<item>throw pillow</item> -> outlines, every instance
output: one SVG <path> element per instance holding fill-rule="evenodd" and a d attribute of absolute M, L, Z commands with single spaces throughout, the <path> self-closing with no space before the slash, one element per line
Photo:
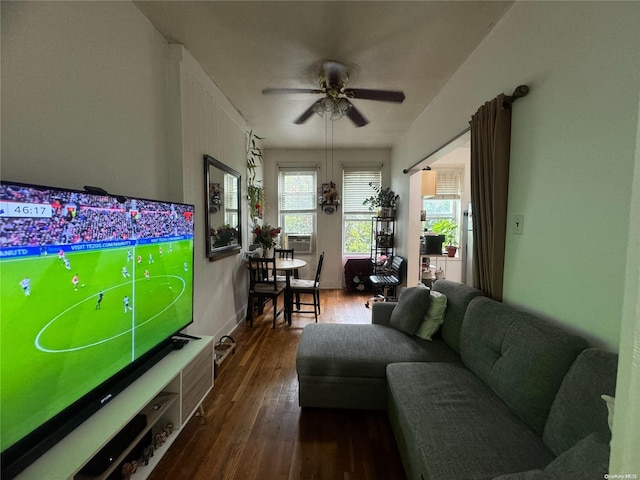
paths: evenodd
<path fill-rule="evenodd" d="M 402 290 L 397 303 L 393 310 L 389 319 L 389 325 L 398 330 L 408 334 L 413 335 L 418 327 L 424 316 L 429 304 L 430 296 L 430 291 L 426 288 L 410 287 Z"/>
<path fill-rule="evenodd" d="M 432 340 L 433 336 L 444 322 L 444 317 L 447 304 L 447 299 L 445 295 L 436 291 L 431 291 L 429 305 L 425 315 L 415 334 L 417 336 L 426 340 Z"/>
<path fill-rule="evenodd" d="M 609 428 L 612 434 L 613 426 L 613 421 L 615 406 L 615 398 L 605 394 L 604 394 L 600 397 L 605 401 L 608 411 L 608 422 Z"/>

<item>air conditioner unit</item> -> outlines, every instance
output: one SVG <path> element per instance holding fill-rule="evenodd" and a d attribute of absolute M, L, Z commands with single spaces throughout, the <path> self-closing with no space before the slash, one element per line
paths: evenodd
<path fill-rule="evenodd" d="M 312 234 L 286 234 L 285 239 L 285 248 L 294 249 L 295 253 L 310 253 L 313 251 L 312 240 Z"/>

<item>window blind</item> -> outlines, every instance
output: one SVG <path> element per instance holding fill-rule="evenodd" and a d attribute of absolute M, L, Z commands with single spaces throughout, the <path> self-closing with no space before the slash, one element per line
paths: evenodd
<path fill-rule="evenodd" d="M 459 199 L 461 192 L 461 186 L 464 170 L 462 167 L 434 167 L 433 169 L 437 174 L 436 196 L 432 198 L 447 199 Z"/>
<path fill-rule="evenodd" d="M 225 210 L 238 210 L 238 192 L 237 188 L 238 184 L 237 179 L 231 175 L 225 174 L 224 179 L 224 194 Z"/>
<path fill-rule="evenodd" d="M 316 186 L 316 174 L 315 170 L 295 170 L 281 169 L 279 173 L 279 208 L 281 212 L 288 211 L 315 210 L 317 193 Z"/>
<path fill-rule="evenodd" d="M 346 213 L 369 212 L 368 207 L 363 204 L 364 200 L 376 194 L 369 183 L 376 185 L 381 185 L 381 172 L 379 168 L 375 169 L 350 168 L 345 167 L 343 171 L 343 194 L 342 196 L 343 210 Z"/>

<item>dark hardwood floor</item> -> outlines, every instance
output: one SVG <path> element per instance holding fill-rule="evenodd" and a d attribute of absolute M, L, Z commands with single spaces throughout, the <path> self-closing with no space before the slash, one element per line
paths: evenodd
<path fill-rule="evenodd" d="M 272 330 L 272 311 L 270 307 L 254 320 L 254 327 L 243 324 L 232 334 L 238 345 L 235 353 L 228 357 L 218 370 L 214 388 L 203 404 L 205 415 L 192 417 L 150 477 L 154 480 L 248 480 L 252 479 L 357 480 L 405 480 L 405 476 L 386 412 L 374 412 L 316 409 L 301 410 L 298 404 L 298 386 L 295 368 L 295 357 L 300 335 L 305 325 L 314 321 L 312 314 L 294 314 L 291 326 L 287 326 L 279 315 L 276 329 Z M 341 290 L 321 290 L 322 313 L 318 321 L 325 323 L 369 323 L 371 311 L 363 306 L 370 294 L 348 294 Z"/>

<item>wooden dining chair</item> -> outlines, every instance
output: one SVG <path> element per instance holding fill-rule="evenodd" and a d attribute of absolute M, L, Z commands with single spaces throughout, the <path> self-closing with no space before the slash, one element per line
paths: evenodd
<path fill-rule="evenodd" d="M 289 287 L 291 295 L 296 295 L 295 306 L 295 313 L 314 313 L 316 324 L 318 321 L 318 316 L 321 312 L 320 307 L 320 279 L 324 256 L 324 252 L 323 251 L 319 258 L 315 278 L 313 279 L 291 279 Z M 312 301 L 308 301 L 304 302 L 300 300 L 300 295 L 312 295 Z M 308 306 L 313 306 L 313 310 L 301 310 L 301 305 Z"/>
<path fill-rule="evenodd" d="M 278 281 L 276 277 L 276 271 L 275 266 L 276 260 L 274 256 L 270 258 L 249 258 L 249 268 L 250 284 L 247 314 L 251 328 L 253 325 L 253 303 L 257 298 L 258 304 L 258 311 L 262 315 L 265 299 L 271 299 L 273 306 L 273 329 L 276 325 L 276 319 L 279 313 L 277 306 L 277 300 L 279 295 L 285 291 L 286 285 L 285 281 Z"/>
<path fill-rule="evenodd" d="M 294 249 L 288 249 L 274 248 L 274 257 L 281 259 L 294 260 Z M 278 281 L 286 281 L 286 276 L 281 273 L 283 272 L 278 272 L 277 277 Z M 295 269 L 293 272 L 293 278 L 299 278 L 299 270 Z"/>

